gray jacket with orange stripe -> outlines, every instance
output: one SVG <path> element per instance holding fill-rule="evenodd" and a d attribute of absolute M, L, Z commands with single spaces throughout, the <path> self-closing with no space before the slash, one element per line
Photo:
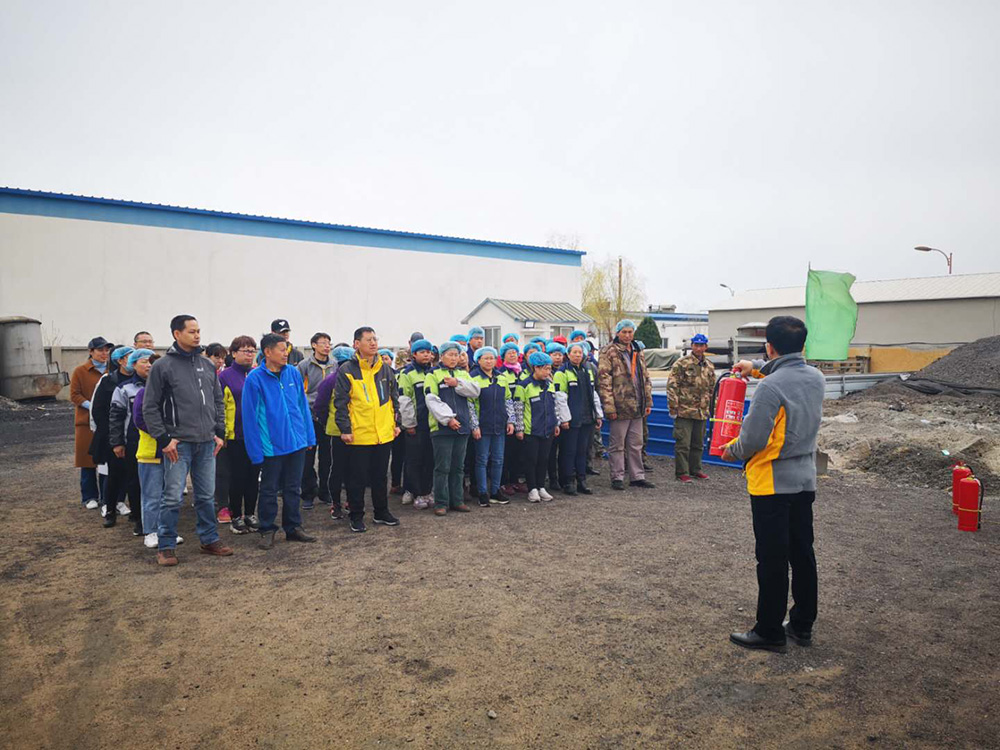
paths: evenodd
<path fill-rule="evenodd" d="M 801 352 L 782 356 L 766 363 L 754 362 L 755 368 L 764 379 L 758 385 L 738 438 L 729 446 L 730 454 L 744 462 L 749 494 L 753 496 L 796 493 L 816 490 L 815 453 L 826 380 L 817 369 L 807 364 Z"/>

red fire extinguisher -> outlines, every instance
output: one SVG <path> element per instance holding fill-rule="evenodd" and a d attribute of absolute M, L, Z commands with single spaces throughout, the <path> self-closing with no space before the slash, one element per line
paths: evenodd
<path fill-rule="evenodd" d="M 982 504 L 984 488 L 980 480 L 971 475 L 959 481 L 958 512 L 958 529 L 964 531 L 978 531 L 981 525 Z"/>
<path fill-rule="evenodd" d="M 956 462 L 952 469 L 953 478 L 952 491 L 952 510 L 954 514 L 958 515 L 958 499 L 960 482 L 967 477 L 972 476 L 973 472 L 969 466 L 961 462 Z"/>
<path fill-rule="evenodd" d="M 713 456 L 721 456 L 726 445 L 738 437 L 743 420 L 747 381 L 738 374 L 735 368 L 733 372 L 725 374 L 717 381 L 713 398 L 713 430 L 709 453 Z"/>

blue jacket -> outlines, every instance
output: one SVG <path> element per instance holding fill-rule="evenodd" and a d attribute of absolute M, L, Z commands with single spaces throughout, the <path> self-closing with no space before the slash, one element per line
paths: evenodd
<path fill-rule="evenodd" d="M 315 432 L 302 377 L 295 367 L 286 364 L 277 375 L 262 364 L 247 374 L 242 393 L 242 417 L 243 437 L 247 454 L 253 464 L 261 464 L 265 458 L 287 455 L 316 444 Z"/>

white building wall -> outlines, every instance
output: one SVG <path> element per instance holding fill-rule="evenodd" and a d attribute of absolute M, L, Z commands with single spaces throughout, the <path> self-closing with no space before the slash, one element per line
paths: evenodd
<path fill-rule="evenodd" d="M 936 344 L 964 343 L 988 336 L 1000 335 L 1000 298 L 979 298 L 973 299 L 929 300 L 858 304 L 858 323 L 854 341 L 858 344 L 878 344 L 882 345 L 921 342 Z M 766 321 L 776 315 L 791 315 L 805 319 L 804 307 L 786 308 L 710 311 L 709 334 L 711 339 L 726 339 L 734 335 L 737 328 L 748 322 Z"/>
<path fill-rule="evenodd" d="M 307 347 L 311 333 L 324 329 L 336 340 L 348 340 L 358 325 L 374 326 L 384 346 L 403 346 L 414 329 L 438 342 L 466 328 L 459 321 L 486 296 L 526 299 L 550 299 L 557 288 L 561 299 L 579 305 L 580 266 L 356 246 L 86 220 L 0 213 L 0 315 L 26 315 L 42 321 L 44 343 L 78 347 L 97 334 L 116 342 L 131 341 L 135 330 L 150 330 L 159 345 L 170 342 L 169 321 L 174 314 L 187 313 L 199 318 L 204 343 L 217 340 L 227 344 L 237 334 L 259 337 L 276 317 L 289 319 L 294 343 Z"/>

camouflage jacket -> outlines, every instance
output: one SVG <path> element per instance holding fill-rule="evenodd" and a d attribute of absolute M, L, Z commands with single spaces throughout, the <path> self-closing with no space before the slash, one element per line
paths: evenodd
<path fill-rule="evenodd" d="M 641 350 L 633 348 L 634 357 L 630 357 L 627 348 L 616 340 L 601 349 L 598 362 L 597 386 L 604 413 L 609 416 L 613 414 L 615 419 L 634 419 L 643 417 L 646 409 L 652 407 L 652 386 Z M 632 373 L 633 361 L 636 369 L 636 377 Z M 636 381 L 640 384 L 637 390 Z"/>
<path fill-rule="evenodd" d="M 405 366 L 411 362 L 411 354 L 407 348 L 399 349 L 395 355 L 394 368 L 397 372 L 401 372 Z"/>
<path fill-rule="evenodd" d="M 700 360 L 692 354 L 676 360 L 670 371 L 667 387 L 667 396 L 669 412 L 672 417 L 699 420 L 709 419 L 711 398 L 716 381 L 714 366 L 708 361 L 707 357 Z"/>

